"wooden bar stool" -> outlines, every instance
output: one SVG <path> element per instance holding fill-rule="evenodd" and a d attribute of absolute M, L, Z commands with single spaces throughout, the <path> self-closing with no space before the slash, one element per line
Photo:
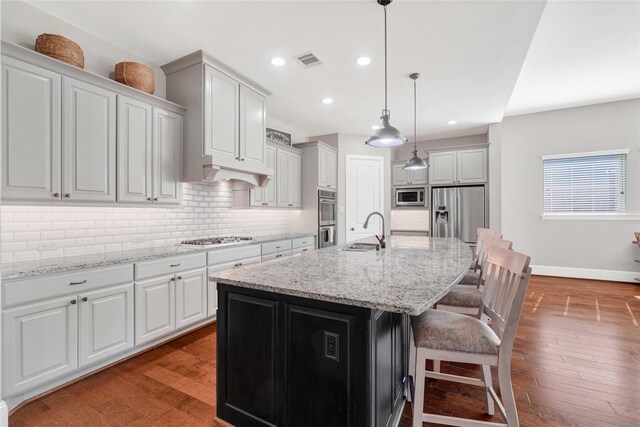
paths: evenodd
<path fill-rule="evenodd" d="M 415 390 L 413 398 L 413 427 L 421 427 L 424 422 L 456 426 L 499 426 L 518 427 L 519 423 L 511 381 L 511 356 L 518 323 L 531 273 L 529 266 L 531 257 L 502 248 L 491 248 L 488 252 L 485 277 L 485 284 L 481 313 L 489 317 L 491 321 L 490 326 L 478 318 L 439 310 L 430 309 L 421 315 L 412 317 L 413 341 L 415 348 L 412 352 L 410 363 L 415 362 Z M 486 413 L 493 415 L 496 406 L 507 423 L 498 423 L 423 413 L 425 386 L 425 377 L 485 387 Z M 482 379 L 446 374 L 425 370 L 425 363 L 427 359 L 482 365 Z M 491 366 L 497 366 L 501 398 L 497 396 L 492 384 Z"/>
<path fill-rule="evenodd" d="M 485 278 L 483 273 L 486 269 L 487 255 L 490 248 L 501 248 L 510 250 L 512 247 L 512 242 L 504 239 L 493 237 L 482 242 L 479 258 L 480 267 L 479 272 L 480 276 L 475 286 L 470 286 L 461 282 L 460 284 L 455 286 L 436 304 L 435 308 L 439 309 L 463 314 L 478 315 L 482 302 L 482 289 Z"/>
<path fill-rule="evenodd" d="M 473 260 L 469 268 L 469 270 L 461 280 L 459 284 L 469 284 L 476 285 L 480 280 L 480 257 L 482 249 L 486 241 L 495 238 L 501 239 L 504 236 L 493 230 L 482 228 L 477 228 L 477 237 L 476 244 L 473 255 Z"/>

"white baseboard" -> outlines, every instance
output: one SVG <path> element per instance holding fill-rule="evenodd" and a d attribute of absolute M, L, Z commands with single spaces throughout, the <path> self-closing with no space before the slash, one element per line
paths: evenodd
<path fill-rule="evenodd" d="M 1 400 L 0 401 L 0 427 L 8 427 L 8 408 L 5 402 Z"/>
<path fill-rule="evenodd" d="M 532 273 L 537 275 L 565 277 L 598 280 L 639 283 L 633 279 L 640 276 L 640 272 L 628 271 L 607 270 L 564 267 L 554 266 L 532 265 Z"/>

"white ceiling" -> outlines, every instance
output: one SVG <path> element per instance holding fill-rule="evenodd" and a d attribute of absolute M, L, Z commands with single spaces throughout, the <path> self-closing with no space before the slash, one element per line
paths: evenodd
<path fill-rule="evenodd" d="M 552 1 L 547 4 L 507 109 L 507 116 L 640 97 L 640 1 Z"/>
<path fill-rule="evenodd" d="M 31 4 L 74 25 L 158 64 L 163 64 L 199 49 L 203 49 L 272 91 L 268 104 L 268 115 L 307 135 L 334 133 L 369 134 L 383 107 L 383 11 L 374 0 L 362 1 L 278 1 L 156 2 L 36 1 Z M 548 6 L 553 12 L 535 33 L 546 4 L 542 1 L 419 1 L 397 0 L 389 6 L 389 105 L 393 124 L 411 138 L 413 127 L 413 92 L 409 73 L 418 72 L 418 139 L 483 133 L 487 124 L 501 121 L 511 97 L 510 113 L 539 105 L 554 96 L 552 104 L 560 99 L 560 89 L 548 90 L 545 96 L 540 95 L 540 88 L 572 86 L 577 74 L 587 83 L 588 78 L 571 67 L 578 68 L 576 61 L 565 59 L 577 47 L 581 53 L 576 55 L 600 75 L 603 71 L 594 66 L 600 61 L 589 56 L 601 55 L 608 69 L 614 69 L 611 80 L 629 81 L 629 70 L 618 69 L 633 62 L 633 55 L 614 53 L 608 45 L 615 42 L 630 48 L 629 32 L 603 38 L 587 33 L 589 43 L 581 46 L 572 29 L 582 32 L 592 26 L 606 32 L 607 26 L 593 20 L 593 10 L 607 5 L 552 4 Z M 312 50 L 325 62 L 323 66 L 307 70 L 292 61 L 291 56 Z M 628 83 L 610 83 L 601 94 L 581 88 L 565 96 L 605 96 L 614 89 L 628 93 Z M 623 20 L 625 28 L 634 24 L 626 12 L 606 14 L 597 15 Z M 372 64 L 363 68 L 354 61 L 360 54 L 372 57 Z M 283 68 L 271 66 L 270 58 L 280 56 L 289 61 Z M 536 42 L 521 73 L 532 39 Z M 325 97 L 334 98 L 334 104 L 326 105 L 320 101 Z M 615 33 L 620 26 L 614 21 L 611 31 Z M 561 73 L 549 72 L 552 67 L 559 67 Z M 448 120 L 457 120 L 457 125 L 447 126 Z M 557 37 L 567 39 L 567 43 L 558 43 Z M 573 12 L 555 12 L 567 8 Z"/>

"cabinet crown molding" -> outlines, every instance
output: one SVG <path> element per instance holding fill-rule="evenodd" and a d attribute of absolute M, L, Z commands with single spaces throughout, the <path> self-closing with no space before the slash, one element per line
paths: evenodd
<path fill-rule="evenodd" d="M 245 76 L 233 68 L 226 65 L 221 61 L 203 50 L 199 50 L 161 66 L 166 76 L 170 75 L 192 66 L 204 63 L 209 65 L 252 89 L 257 92 L 266 97 L 270 96 L 272 92 L 253 80 Z"/>
<path fill-rule="evenodd" d="M 185 107 L 167 100 L 130 87 L 103 76 L 94 73 L 57 60 L 25 47 L 3 40 L 1 42 L 1 52 L 3 56 L 7 56 L 60 74 L 64 76 L 71 77 L 103 88 L 114 92 L 117 94 L 125 95 L 143 101 L 179 114 L 184 114 L 186 110 Z"/>

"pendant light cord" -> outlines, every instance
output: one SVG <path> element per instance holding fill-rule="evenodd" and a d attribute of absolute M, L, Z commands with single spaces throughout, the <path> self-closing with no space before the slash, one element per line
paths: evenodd
<path fill-rule="evenodd" d="M 387 73 L 387 7 L 385 4 L 384 9 L 384 39 L 385 43 L 384 45 L 385 67 L 385 108 L 383 114 L 386 113 L 388 114 L 387 95 L 388 90 L 387 89 L 387 78 L 388 80 Z"/>
<path fill-rule="evenodd" d="M 418 78 L 414 79 L 414 148 L 417 153 L 417 91 L 416 87 L 417 81 L 416 83 L 417 79 Z"/>

